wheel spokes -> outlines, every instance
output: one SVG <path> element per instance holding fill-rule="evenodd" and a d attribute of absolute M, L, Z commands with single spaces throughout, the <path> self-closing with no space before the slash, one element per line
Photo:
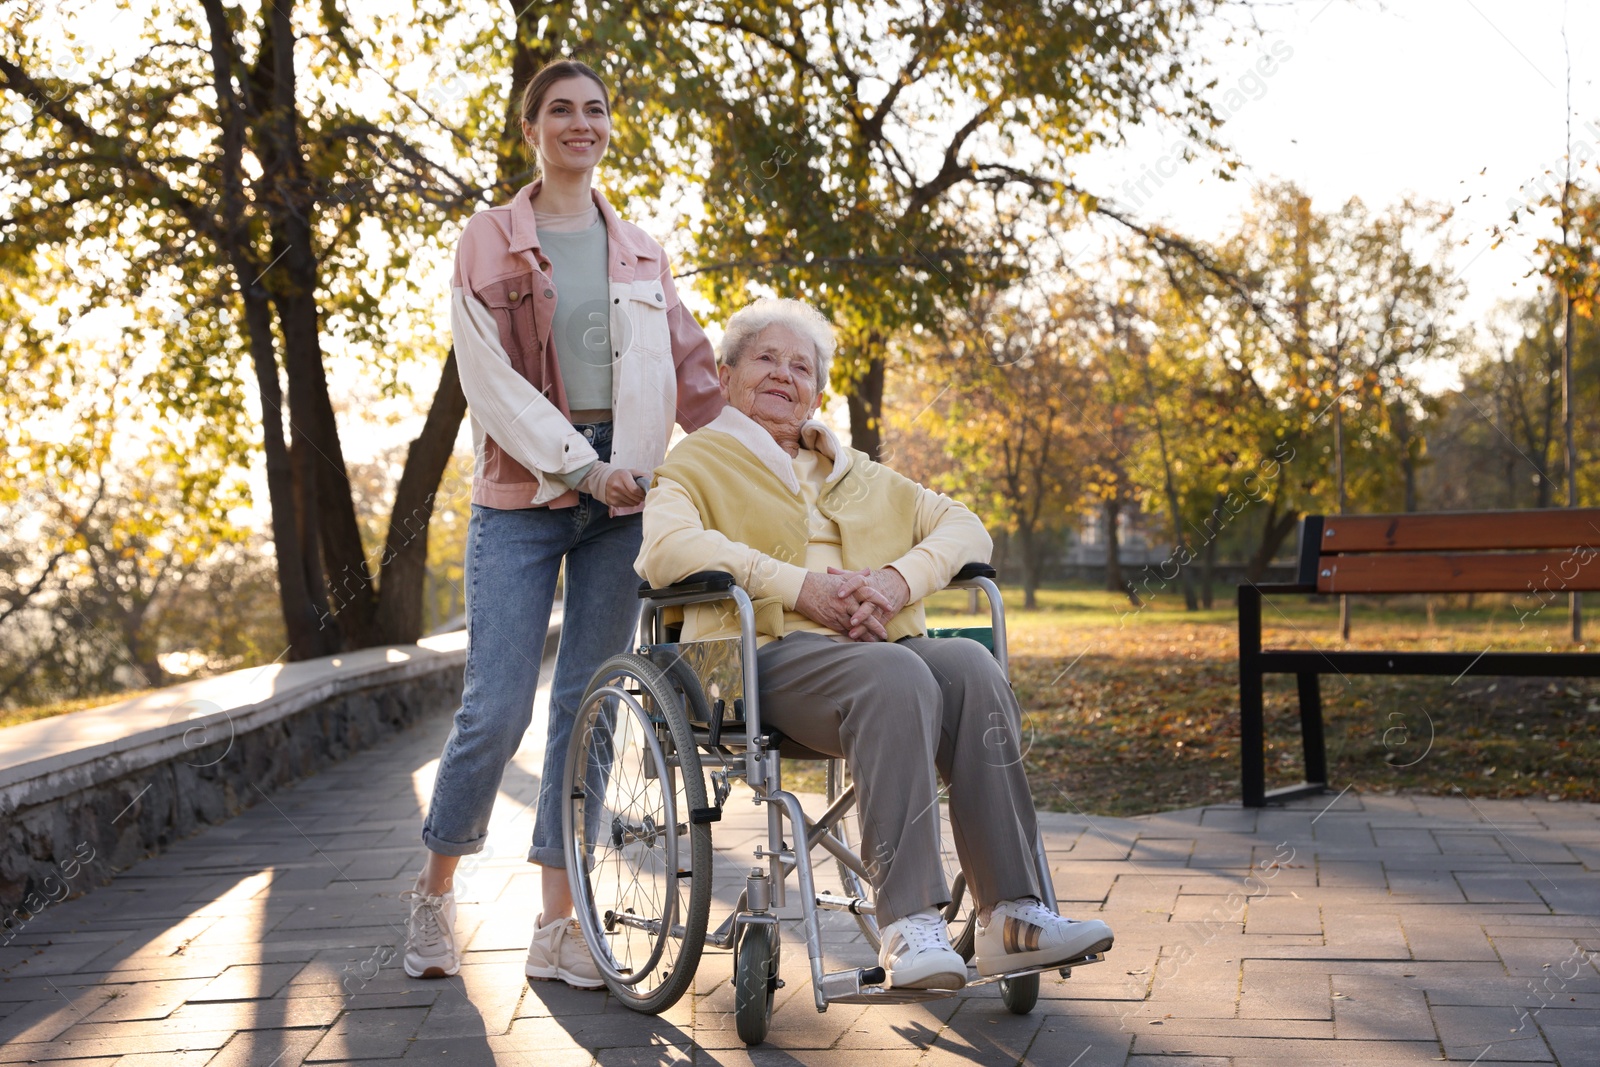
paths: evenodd
<path fill-rule="evenodd" d="M 562 817 L 570 862 L 567 876 L 588 944 L 612 994 L 636 1011 L 659 1012 L 677 1001 L 687 990 L 702 950 L 710 901 L 710 829 L 678 818 L 706 806 L 705 787 L 693 738 L 682 709 L 684 698 L 658 666 L 643 656 L 625 652 L 609 659 L 593 677 L 579 709 L 564 772 L 566 806 Z"/>
<path fill-rule="evenodd" d="M 668 974 L 679 953 L 685 928 L 676 920 L 682 905 L 677 887 L 678 841 L 688 830 L 676 820 L 675 776 L 668 766 L 648 712 L 636 693 L 609 685 L 592 695 L 588 707 L 603 699 L 610 709 L 593 708 L 585 724 L 591 731 L 582 796 L 575 799 L 584 814 L 581 826 L 575 826 L 584 855 L 593 857 L 588 874 L 591 890 L 604 888 L 613 905 L 603 917 L 596 916 L 607 960 L 596 960 L 630 986 L 648 987 L 648 974 L 665 958 Z"/>

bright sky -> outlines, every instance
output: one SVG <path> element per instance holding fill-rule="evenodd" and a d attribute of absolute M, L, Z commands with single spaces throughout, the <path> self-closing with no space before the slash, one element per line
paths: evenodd
<path fill-rule="evenodd" d="M 1600 153 L 1600 2 L 1586 0 L 1413 0 L 1302 0 L 1286 7 L 1260 10 L 1264 34 L 1241 45 L 1207 48 L 1219 80 L 1213 100 L 1239 89 L 1221 139 L 1234 146 L 1256 180 L 1287 177 L 1302 185 L 1321 209 L 1330 210 L 1354 195 L 1378 212 L 1408 192 L 1457 206 L 1457 235 L 1471 240 L 1454 262 L 1469 290 L 1467 320 L 1482 322 L 1497 301 L 1532 291 L 1528 281 L 1513 289 L 1528 268 L 1533 236 L 1514 238 L 1491 250 L 1490 228 L 1507 223 L 1513 202 L 1540 195 L 1522 188 L 1560 166 L 1566 151 L 1563 16 L 1572 52 L 1573 158 L 1588 159 L 1591 186 L 1600 175 L 1592 162 Z M 1077 169 L 1086 186 L 1106 190 L 1147 218 L 1163 218 L 1181 231 L 1215 237 L 1227 231 L 1249 194 L 1248 182 L 1221 182 L 1202 161 L 1176 170 L 1163 162 L 1175 140 L 1141 131 L 1126 148 L 1105 152 Z M 1450 368 L 1434 368 L 1425 381 L 1435 389 L 1454 383 Z M 1255 60 L 1273 55 L 1269 76 L 1256 76 Z M 1134 183 L 1148 173 L 1142 193 Z"/>

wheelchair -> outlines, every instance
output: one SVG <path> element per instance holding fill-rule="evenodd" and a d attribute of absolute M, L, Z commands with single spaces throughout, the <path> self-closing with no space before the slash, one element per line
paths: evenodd
<path fill-rule="evenodd" d="M 762 723 L 757 692 L 755 616 L 749 596 L 725 572 L 701 572 L 666 588 L 641 587 L 640 646 L 610 659 L 595 673 L 577 713 L 565 766 L 563 826 L 570 889 L 587 942 L 610 993 L 634 1011 L 656 1014 L 671 1008 L 691 985 L 704 947 L 733 950 L 736 1032 L 750 1046 L 765 1040 L 779 987 L 780 927 L 775 910 L 787 905 L 789 875 L 795 875 L 816 1008 L 822 1013 L 833 1003 L 872 1004 L 906 1003 L 953 996 L 953 991 L 891 988 L 878 965 L 825 972 L 820 911 L 849 912 L 874 952 L 880 947 L 867 863 L 851 848 L 855 792 L 844 760 L 801 749 Z M 712 825 L 719 821 L 736 779 L 743 780 L 766 810 L 767 842 L 755 848 L 743 890 L 726 922 L 707 932 L 713 886 Z M 990 627 L 930 631 L 930 636 L 965 636 L 979 640 L 1007 667 L 1004 613 L 992 567 L 969 563 L 948 586 L 979 591 L 988 599 Z M 741 624 L 739 637 L 678 644 L 665 616 L 671 607 L 729 601 Z M 1101 961 L 1100 952 L 1076 959 L 987 978 L 969 969 L 969 986 L 996 981 L 1008 1010 L 1027 1015 L 1037 1002 L 1041 972 L 1055 970 L 1066 979 L 1074 967 Z M 976 914 L 945 831 L 940 838 L 953 900 L 942 910 L 954 949 L 971 962 Z M 826 810 L 814 820 L 782 785 L 780 757 L 826 760 Z M 834 860 L 842 889 L 819 892 L 811 852 L 820 847 Z M 1057 907 L 1041 837 L 1034 856 L 1046 906 Z"/>

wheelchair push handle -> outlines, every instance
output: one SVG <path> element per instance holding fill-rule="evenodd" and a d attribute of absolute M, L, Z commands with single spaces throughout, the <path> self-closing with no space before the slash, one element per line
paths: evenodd
<path fill-rule="evenodd" d="M 949 584 L 954 585 L 973 581 L 980 578 L 994 580 L 998 573 L 995 568 L 986 563 L 978 562 L 969 562 L 961 567 L 951 580 Z"/>

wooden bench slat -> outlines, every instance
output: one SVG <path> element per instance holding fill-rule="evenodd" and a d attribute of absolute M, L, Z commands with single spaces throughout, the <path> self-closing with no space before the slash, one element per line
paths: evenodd
<path fill-rule="evenodd" d="M 1330 594 L 1393 593 L 1475 593 L 1506 592 L 1548 596 L 1572 591 L 1585 592 L 1600 591 L 1600 549 L 1553 552 L 1406 554 L 1355 556 L 1323 556 L 1317 572 L 1317 591 Z"/>
<path fill-rule="evenodd" d="M 1319 545 L 1319 553 L 1406 551 L 1453 551 L 1483 549 L 1568 549 L 1584 546 L 1600 547 L 1600 508 L 1586 508 L 1416 514 L 1412 513 L 1348 516 L 1324 515 Z"/>

